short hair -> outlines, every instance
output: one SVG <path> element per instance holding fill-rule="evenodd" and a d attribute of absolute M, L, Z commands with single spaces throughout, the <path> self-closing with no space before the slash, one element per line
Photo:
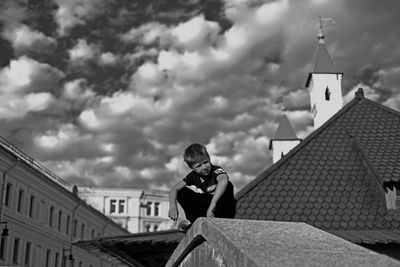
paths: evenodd
<path fill-rule="evenodd" d="M 209 158 L 209 155 L 204 145 L 195 143 L 196 144 L 192 144 L 185 149 L 183 157 L 185 162 L 187 163 L 190 168 L 192 168 L 192 165 L 199 162 L 199 160 L 206 157 Z"/>

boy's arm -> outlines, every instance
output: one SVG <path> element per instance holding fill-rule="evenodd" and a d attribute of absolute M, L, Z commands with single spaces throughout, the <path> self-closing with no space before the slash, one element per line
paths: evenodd
<path fill-rule="evenodd" d="M 209 207 L 207 211 L 207 217 L 214 217 L 214 210 L 218 201 L 225 191 L 226 188 L 228 184 L 228 178 L 227 174 L 223 173 L 223 174 L 218 175 L 216 179 L 218 181 L 216 189 L 212 199 Z"/>
<path fill-rule="evenodd" d="M 186 186 L 186 183 L 182 180 L 181 180 L 174 185 L 170 191 L 169 196 L 169 210 L 168 215 L 170 219 L 175 220 L 177 219 L 179 214 L 177 206 L 177 192 Z"/>

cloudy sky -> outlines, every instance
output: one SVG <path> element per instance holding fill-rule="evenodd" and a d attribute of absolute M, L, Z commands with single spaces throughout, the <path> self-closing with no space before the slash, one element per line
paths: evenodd
<path fill-rule="evenodd" d="M 366 97 L 400 111 L 400 35 L 398 27 L 400 23 L 400 3 L 395 0 L 276 0 L 203 0 L 124 1 L 112 0 L 2 0 L 0 5 L 0 107 L 1 135 L 69 183 L 81 185 L 167 189 L 189 171 L 182 158 L 182 151 L 191 143 L 198 142 L 206 145 L 214 163 L 222 166 L 228 171 L 237 191 L 272 164 L 271 153 L 268 148 L 270 138 L 274 136 L 281 108 L 275 102 L 278 97 L 283 96 L 288 116 L 299 138 L 305 138 L 313 129 L 309 108 L 309 97 L 305 84 L 306 78 L 312 67 L 317 45 L 318 16 L 334 18 L 336 25 L 325 29 L 327 47 L 337 68 L 344 73 L 343 92 L 346 101 L 352 99 L 357 88 L 363 86 Z"/>

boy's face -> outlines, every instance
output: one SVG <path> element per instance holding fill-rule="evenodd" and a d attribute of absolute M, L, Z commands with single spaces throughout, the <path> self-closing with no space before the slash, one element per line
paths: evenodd
<path fill-rule="evenodd" d="M 193 170 L 198 174 L 202 176 L 206 176 L 210 173 L 211 169 L 211 165 L 209 157 L 199 158 L 198 162 L 194 163 L 191 168 Z"/>

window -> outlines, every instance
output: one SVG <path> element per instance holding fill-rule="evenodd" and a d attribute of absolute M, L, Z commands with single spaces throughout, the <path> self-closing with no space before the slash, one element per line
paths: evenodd
<path fill-rule="evenodd" d="M 22 189 L 20 189 L 18 195 L 17 210 L 17 212 L 22 212 L 23 204 L 24 194 L 24 190 Z"/>
<path fill-rule="evenodd" d="M 83 266 L 82 261 L 79 261 L 79 267 L 82 267 Z"/>
<path fill-rule="evenodd" d="M 120 199 L 119 201 L 118 212 L 119 214 L 124 213 L 125 213 L 125 205 L 126 203 L 124 199 Z"/>
<path fill-rule="evenodd" d="M 12 258 L 12 262 L 17 264 L 18 262 L 19 252 L 19 248 L 20 240 L 19 238 L 15 238 L 14 240 L 14 244 Z"/>
<path fill-rule="evenodd" d="M 6 245 L 7 244 L 6 241 L 7 239 L 5 237 L 1 237 L 0 240 L 0 259 L 5 259 Z"/>
<path fill-rule="evenodd" d="M 154 225 L 154 231 L 157 231 L 158 229 L 158 225 Z"/>
<path fill-rule="evenodd" d="M 76 218 L 73 223 L 73 237 L 77 237 L 77 230 L 78 222 Z"/>
<path fill-rule="evenodd" d="M 331 93 L 327 85 L 325 92 L 325 100 L 328 101 L 330 100 L 330 97 Z"/>
<path fill-rule="evenodd" d="M 33 218 L 34 210 L 35 200 L 35 196 L 31 195 L 30 198 L 29 211 L 28 211 L 30 219 L 31 218 Z"/>
<path fill-rule="evenodd" d="M 125 211 L 126 207 L 126 200 L 124 199 L 110 199 L 110 204 L 109 213 L 112 214 L 117 214 L 115 213 L 121 214 L 127 212 Z"/>
<path fill-rule="evenodd" d="M 159 209 L 160 203 L 159 202 L 155 202 L 154 205 L 154 216 L 159 216 Z"/>
<path fill-rule="evenodd" d="M 49 249 L 48 248 L 46 252 L 45 267 L 49 267 L 50 265 L 51 250 Z"/>
<path fill-rule="evenodd" d="M 91 239 L 94 239 L 95 237 L 95 231 L 96 230 L 92 229 L 91 234 Z"/>
<path fill-rule="evenodd" d="M 50 207 L 49 218 L 49 226 L 52 227 L 53 225 L 54 208 L 53 206 Z"/>
<path fill-rule="evenodd" d="M 116 199 L 111 199 L 110 202 L 110 213 L 115 213 L 116 211 L 116 201 L 117 203 Z"/>
<path fill-rule="evenodd" d="M 59 265 L 60 254 L 58 252 L 55 254 L 54 265 L 56 267 L 60 266 Z"/>
<path fill-rule="evenodd" d="M 40 205 L 39 209 L 40 215 L 39 220 L 40 218 L 40 221 L 44 223 L 45 222 L 46 214 L 46 208 L 45 210 L 46 202 L 43 200 L 41 200 L 39 205 Z"/>
<path fill-rule="evenodd" d="M 59 210 L 58 215 L 57 230 L 61 231 L 62 217 L 63 213 L 64 212 L 60 211 Z"/>
<path fill-rule="evenodd" d="M 29 265 L 30 263 L 30 259 L 31 251 L 32 243 L 30 242 L 26 242 L 25 252 L 25 256 L 24 263 L 25 265 Z"/>
<path fill-rule="evenodd" d="M 84 239 L 85 223 L 84 225 L 82 222 L 81 227 L 81 239 Z"/>
<path fill-rule="evenodd" d="M 150 227 L 151 227 L 148 223 L 145 227 L 146 232 L 150 232 Z"/>
<path fill-rule="evenodd" d="M 146 205 L 146 215 L 150 216 L 151 214 L 152 206 L 152 202 L 150 201 L 148 201 Z"/>
<path fill-rule="evenodd" d="M 67 235 L 69 235 L 70 221 L 70 215 L 67 216 L 66 225 L 66 230 L 65 231 Z"/>
<path fill-rule="evenodd" d="M 12 185 L 11 183 L 7 183 L 5 195 L 5 205 L 6 207 L 10 207 L 11 201 Z"/>

